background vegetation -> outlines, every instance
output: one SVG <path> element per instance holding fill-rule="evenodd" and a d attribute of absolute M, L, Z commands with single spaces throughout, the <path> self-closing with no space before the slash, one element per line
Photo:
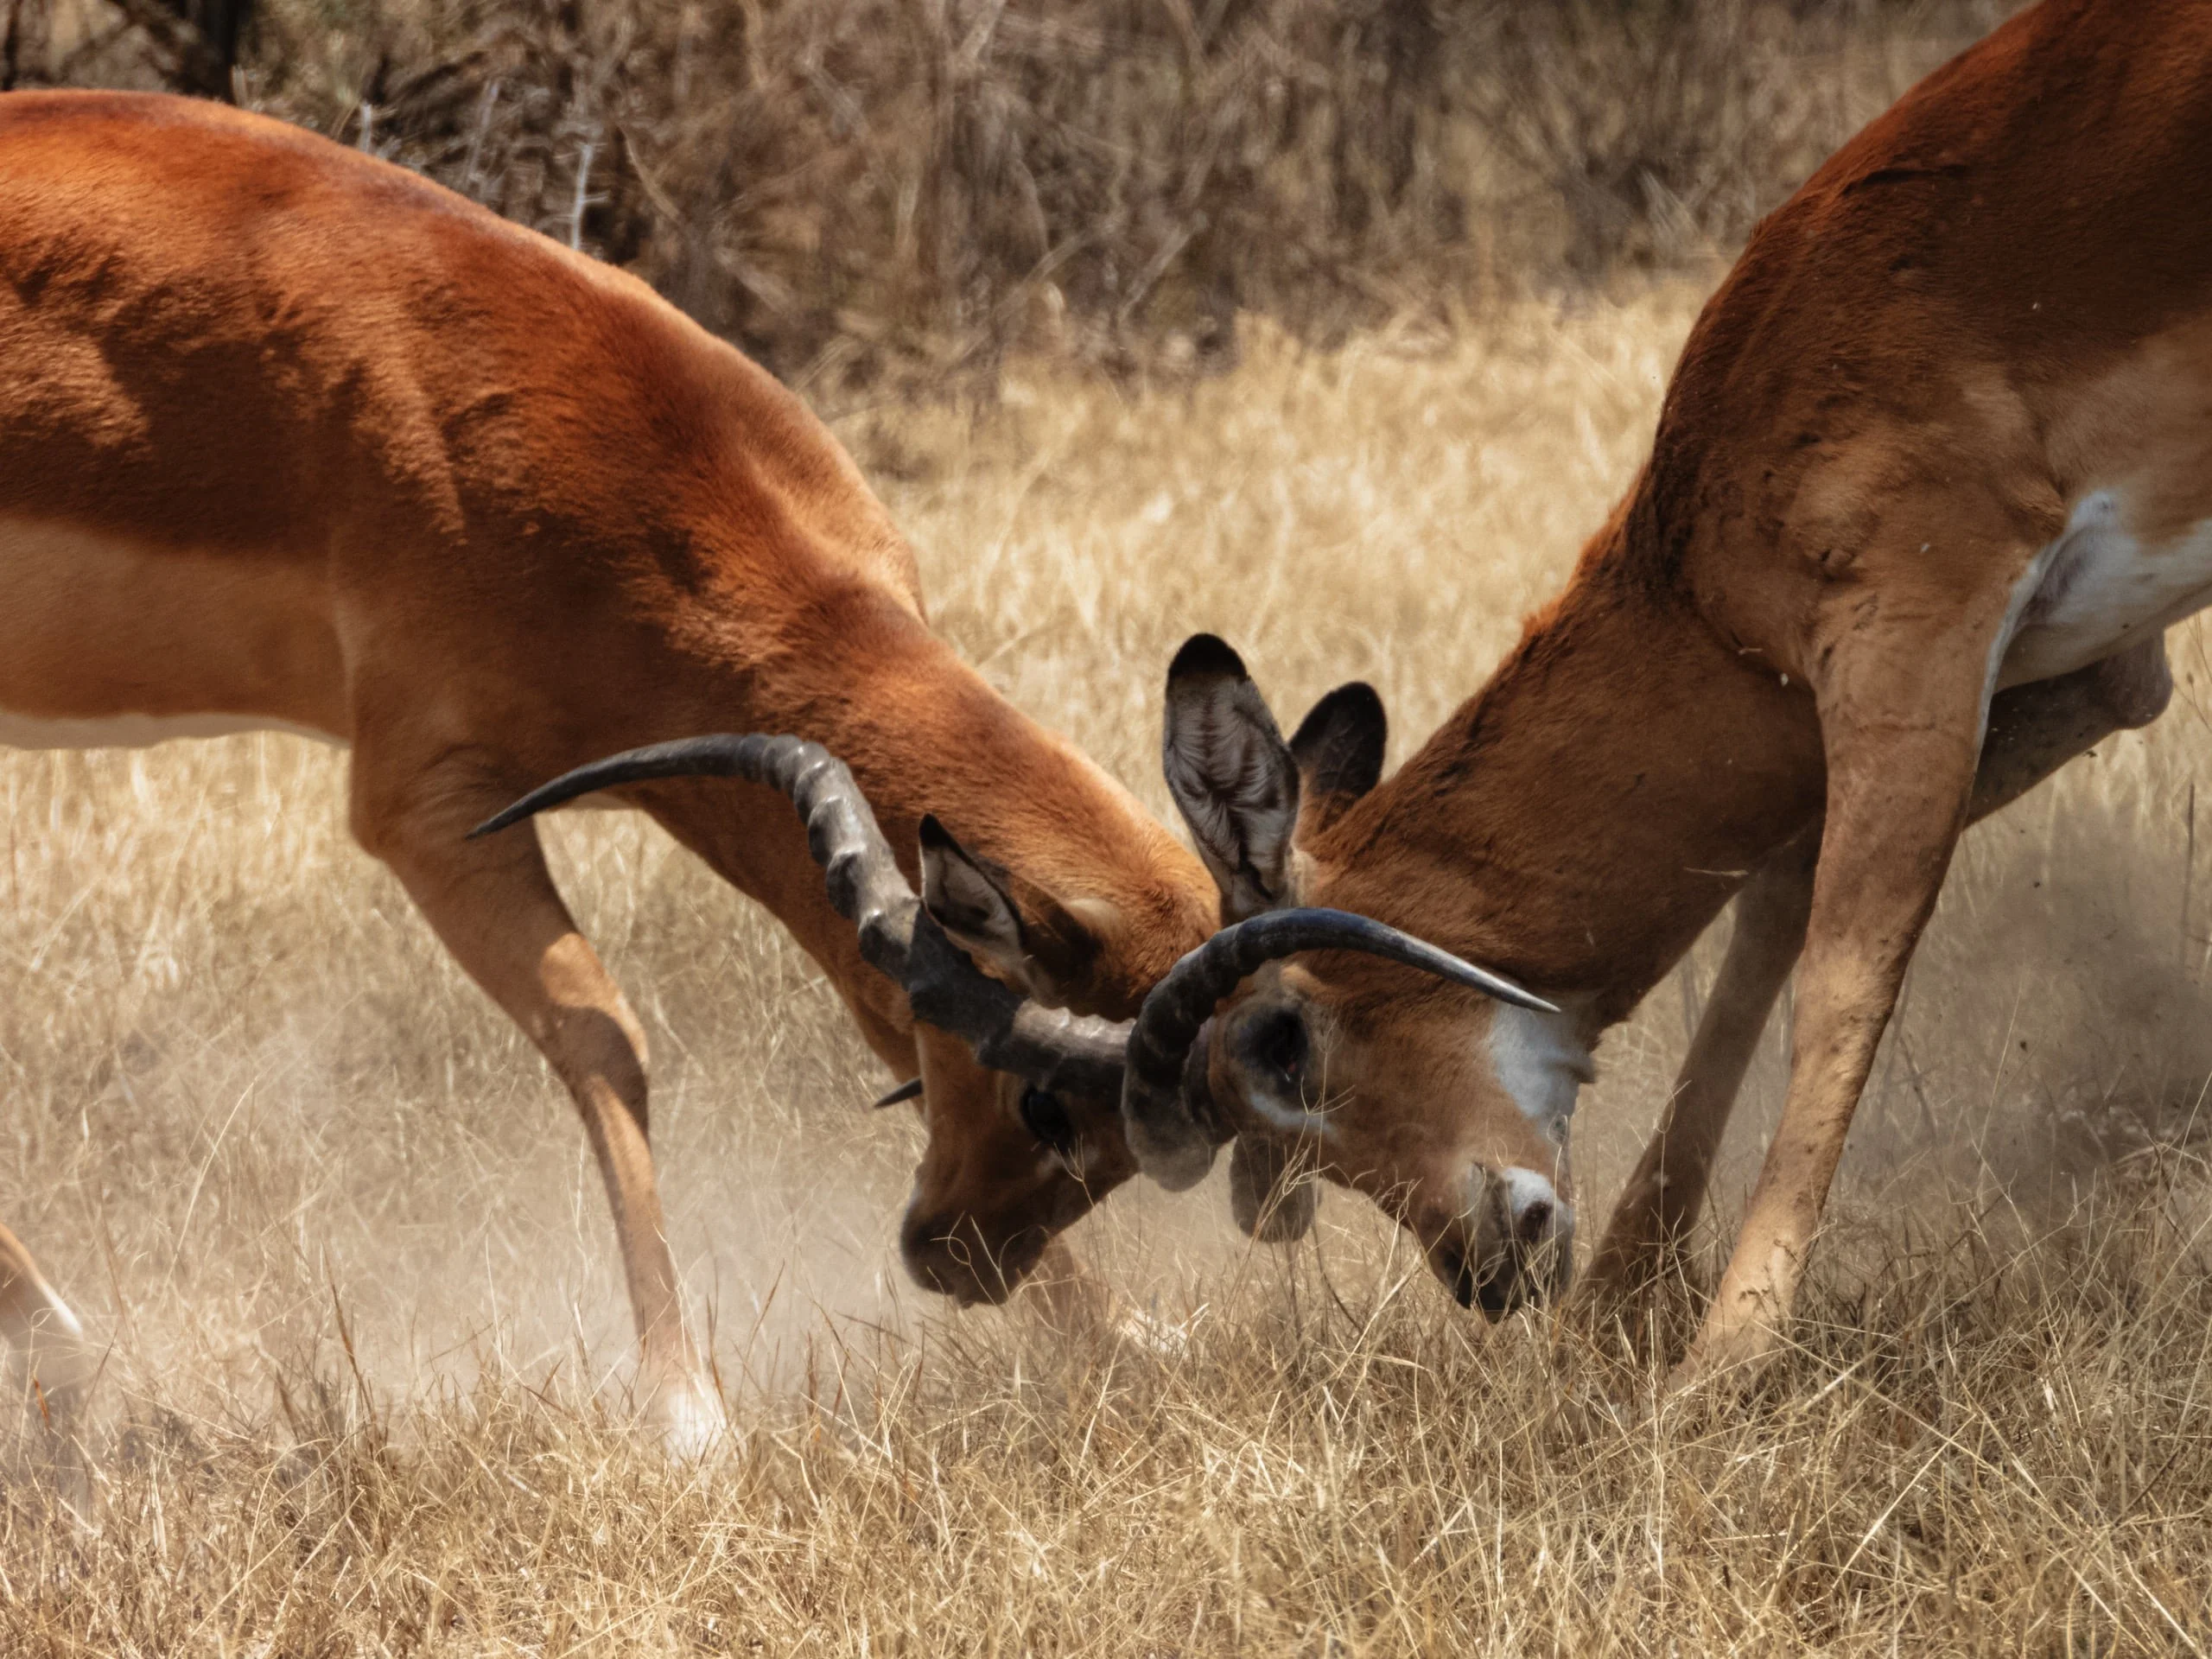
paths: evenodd
<path fill-rule="evenodd" d="M 1125 371 L 1186 372 L 1235 360 L 1240 316 L 1262 314 L 1311 340 L 1396 319 L 1440 325 L 1531 287 L 1586 284 L 1723 257 L 1824 156 L 1916 77 L 2012 8 L 2002 0 L 0 0 L 0 80 L 157 80 L 221 90 L 419 168 L 503 213 L 644 272 L 678 304 L 784 374 L 828 394 L 899 375 L 988 380 L 1008 352 L 1045 348 Z M 236 40 L 235 74 L 211 68 L 207 41 Z"/>
<path fill-rule="evenodd" d="M 1875 1073 L 1793 1352 L 1748 1408 L 1713 1417 L 1659 1406 L 1643 1357 L 1548 1315 L 1487 1327 L 1454 1308 L 1370 1206 L 1336 1194 L 1295 1252 L 1248 1248 L 1214 1185 L 1178 1199 L 1132 1185 L 1074 1234 L 1099 1274 L 1185 1334 L 1179 1347 L 1051 1328 L 1033 1308 L 954 1316 L 900 1281 L 893 1234 L 919 1130 L 861 1104 L 887 1082 L 801 953 L 651 827 L 611 814 L 551 826 L 558 878 L 649 1025 L 671 1232 L 738 1424 L 715 1458 L 671 1466 L 624 1427 L 628 1326 L 598 1182 L 559 1086 L 344 833 L 341 753 L 276 734 L 126 753 L 0 754 L 8 837 L 0 976 L 0 1206 L 110 1349 L 83 1456 L 55 1452 L 26 1409 L 0 1433 L 0 1651 L 11 1655 L 1885 1653 L 2198 1652 L 2212 1637 L 2212 1181 L 2201 1106 L 2212 1052 L 2198 781 L 2212 761 L 2204 628 L 2177 632 L 2177 702 L 1969 837 Z M 1192 629 L 1234 639 L 1284 715 L 1351 677 L 1379 685 L 1402 755 L 1488 672 L 1635 471 L 1712 264 L 1818 153 L 1979 17 L 1962 9 L 1158 7 L 851 7 L 264 10 L 232 89 L 425 166 L 567 237 L 588 143 L 582 233 L 803 379 L 918 546 L 936 621 L 994 681 L 1168 810 L 1154 759 L 1160 669 Z M 1710 938 L 1605 1046 L 1576 1128 L 1583 1213 L 1601 1217 L 1671 1077 L 1724 941 Z M 28 63 L 115 81 L 178 73 L 146 26 L 49 0 L 0 1 Z M 1777 1107 L 1786 1054 L 1777 1029 L 1753 1068 L 1707 1243 L 1721 1248 Z M 1408 16 L 1433 31 L 1401 104 L 1380 41 Z M 1016 212 L 1026 168 L 1047 230 L 1023 245 Z M 1200 327 L 1213 269 L 1235 283 L 1215 334 Z"/>

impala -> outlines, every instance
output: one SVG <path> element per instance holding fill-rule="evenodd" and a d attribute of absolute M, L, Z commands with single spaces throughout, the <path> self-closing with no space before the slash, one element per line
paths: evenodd
<path fill-rule="evenodd" d="M 1216 923 L 1212 888 L 1198 861 L 1096 765 L 998 697 L 926 625 L 912 555 L 849 458 L 795 396 L 632 279 L 523 230 L 412 175 L 275 121 L 203 103 L 132 94 L 18 93 L 0 99 L 0 741 L 24 747 L 124 744 L 257 728 L 297 729 L 351 746 L 350 823 L 360 843 L 391 867 L 453 955 L 540 1046 L 574 1097 L 607 1187 L 636 1323 L 648 1409 L 683 1433 L 711 1425 L 720 1408 L 685 1329 L 648 1145 L 645 1033 L 556 893 L 532 828 L 470 841 L 464 832 L 528 786 L 609 751 L 732 728 L 787 730 L 828 745 L 851 771 L 786 741 L 737 761 L 712 742 L 615 789 L 740 890 L 772 911 L 830 978 L 872 1049 L 920 1095 L 930 1135 L 900 1241 L 916 1279 L 965 1301 L 1001 1298 L 1060 1230 L 1132 1169 L 1118 1133 L 1119 1048 L 1077 1016 L 1120 1016 Z M 90 1370 L 76 1321 L 12 1236 L 0 1236 L 0 1324 L 56 1389 L 75 1389 Z M 804 826 L 779 790 L 906 849 L 873 868 L 875 970 L 814 866 Z M 930 919 L 898 897 L 918 874 Z"/>
<path fill-rule="evenodd" d="M 1230 1130 L 1262 1132 L 1392 1206 L 1457 1294 L 1495 1311 L 1560 1285 L 1572 1245 L 1567 1119 L 1599 1034 L 1631 1010 L 1734 893 L 1738 925 L 1684 1073 L 1598 1256 L 1605 1288 L 1630 1287 L 1692 1219 L 1746 1059 L 1793 960 L 1798 975 L 1787 1102 L 1719 1288 L 1675 1378 L 1682 1385 L 1761 1361 L 1779 1341 L 1871 1060 L 1961 830 L 2107 733 L 2154 718 L 2171 693 L 2161 632 L 2212 598 L 2212 3 L 2045 0 L 1931 76 L 1846 146 L 1758 231 L 1685 345 L 1647 465 L 1558 598 L 1493 676 L 1395 776 L 1301 821 L 1289 760 L 1240 663 L 1217 641 L 1193 642 L 1171 677 L 1167 776 L 1211 867 L 1252 919 L 1211 942 L 1152 995 L 1132 1045 L 1126 1116 L 1140 1164 L 1172 1186 L 1192 1180 Z M 1440 945 L 1516 976 L 1558 1006 L 1553 1014 L 1486 1001 L 1390 966 L 1264 938 L 1274 906 L 1325 904 L 1414 924 Z"/>

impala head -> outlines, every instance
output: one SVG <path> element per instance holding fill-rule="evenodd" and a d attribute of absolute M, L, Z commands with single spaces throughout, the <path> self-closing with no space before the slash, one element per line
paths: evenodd
<path fill-rule="evenodd" d="M 901 1255 L 916 1282 L 964 1304 L 1001 1301 L 1033 1267 L 1048 1242 L 1137 1171 L 1121 1128 L 1118 1070 L 1099 1087 L 986 1068 L 963 1041 L 926 1026 L 915 1029 L 922 1065 L 919 1101 L 929 1134 L 900 1231 Z M 1033 874 L 968 849 L 932 816 L 919 824 L 921 899 L 925 912 L 976 966 L 1040 1007 L 1112 1020 L 1133 1016 L 1142 993 L 1204 923 L 1197 918 L 1165 949 L 1152 948 L 1141 923 L 1101 900 L 1064 897 Z"/>
<path fill-rule="evenodd" d="M 1448 924 L 1449 910 L 1426 912 L 1418 883 L 1363 885 L 1359 917 L 1326 907 L 1346 898 L 1328 832 L 1380 777 L 1386 732 L 1381 702 L 1366 686 L 1346 686 L 1322 700 L 1287 745 L 1235 652 L 1209 635 L 1189 641 L 1170 669 L 1164 759 L 1170 786 L 1218 884 L 1227 926 L 1148 998 L 1131 1047 L 1126 1128 L 1141 1166 L 1172 1185 L 1188 1185 L 1205 1171 L 1218 1142 L 1232 1135 L 1267 1135 L 1338 1182 L 1370 1194 L 1416 1237 L 1433 1270 L 1459 1301 L 1493 1316 L 1564 1287 L 1571 1265 L 1573 1215 L 1567 1152 L 1568 1113 L 1590 1065 L 1570 1017 L 1514 985 L 1367 918 L 1392 916 L 1422 931 Z"/>
<path fill-rule="evenodd" d="M 1045 1088 L 1027 1078 L 981 1066 L 963 1042 L 928 1027 L 916 1028 L 923 1073 L 918 1100 L 929 1133 L 899 1233 L 902 1259 L 916 1283 L 967 1305 L 1001 1302 L 1030 1273 L 1050 1241 L 1137 1171 L 1120 1128 L 1117 1093 Z"/>
<path fill-rule="evenodd" d="M 921 1075 L 877 1103 L 918 1102 L 930 1133 L 900 1233 L 903 1258 L 918 1284 L 965 1303 L 1002 1301 L 1035 1263 L 1049 1240 L 1136 1171 L 1122 1132 L 1120 1105 L 1125 1025 L 1146 990 L 1208 925 L 1203 876 L 1192 866 L 1185 892 L 1167 882 L 1148 906 L 1126 907 L 1058 892 L 1043 874 L 1004 865 L 968 848 L 932 816 L 918 822 L 920 897 L 912 892 L 850 772 L 816 744 L 753 734 L 687 740 L 628 752 L 571 772 L 536 791 L 481 827 L 480 835 L 591 791 L 678 776 L 736 776 L 783 788 L 804 817 L 835 907 L 858 927 L 862 956 L 907 991 Z M 1146 818 L 1143 827 L 1166 853 L 1188 862 L 1170 836 Z"/>

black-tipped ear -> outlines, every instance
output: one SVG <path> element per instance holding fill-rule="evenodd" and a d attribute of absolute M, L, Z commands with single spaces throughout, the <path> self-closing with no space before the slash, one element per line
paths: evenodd
<path fill-rule="evenodd" d="M 1169 787 L 1221 892 L 1225 919 L 1236 922 L 1289 901 L 1292 848 L 1300 798 L 1298 768 L 1269 711 L 1236 653 L 1216 636 L 1202 634 L 1187 640 L 1169 667 L 1162 765 Z"/>
<path fill-rule="evenodd" d="M 1367 683 L 1353 682 L 1331 690 L 1313 707 L 1288 744 L 1300 776 L 1302 801 L 1298 833 L 1303 838 L 1325 829 L 1353 803 L 1374 788 L 1381 778 L 1388 738 L 1387 716 L 1380 696 Z"/>

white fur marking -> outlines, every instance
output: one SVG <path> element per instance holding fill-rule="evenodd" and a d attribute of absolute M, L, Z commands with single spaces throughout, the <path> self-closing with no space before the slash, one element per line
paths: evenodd
<path fill-rule="evenodd" d="M 1988 649 L 1978 727 L 1977 748 L 1986 741 L 1990 708 L 1999 685 L 2002 668 L 2033 600 L 2044 583 L 2058 544 L 2055 543 L 2038 551 L 2012 585 L 2003 620 Z"/>
<path fill-rule="evenodd" d="M 1552 1229 L 1556 1231 L 1572 1225 L 1572 1209 L 1561 1202 L 1553 1181 L 1536 1171 L 1516 1166 L 1507 1167 L 1499 1177 L 1506 1191 L 1509 1213 L 1516 1222 L 1539 1202 L 1550 1205 L 1553 1212 Z"/>
<path fill-rule="evenodd" d="M 289 733 L 342 747 L 342 741 L 324 731 L 291 722 L 258 716 L 213 714 L 172 716 L 124 715 L 90 719 L 46 719 L 0 709 L 0 745 L 18 749 L 45 750 L 116 747 L 142 748 L 176 739 L 211 738 L 261 730 Z"/>
<path fill-rule="evenodd" d="M 2202 521 L 2164 545 L 2146 545 L 2127 526 L 2126 504 L 2117 490 L 2099 489 L 2082 495 L 2075 505 L 2064 531 L 2038 555 L 2033 569 L 2039 577 L 2003 658 L 1997 684 L 2005 687 L 2060 676 L 2108 657 L 2201 608 L 2212 598 L 2212 520 Z"/>
<path fill-rule="evenodd" d="M 1576 1034 L 1577 1020 L 1572 1009 L 1549 1014 L 1499 1003 L 1493 1007 L 1488 1046 L 1491 1071 L 1523 1114 L 1563 1148 L 1580 1087 L 1595 1078 L 1592 1056 Z"/>
<path fill-rule="evenodd" d="M 1262 1088 L 1250 1094 L 1248 1103 L 1265 1117 L 1273 1127 L 1287 1134 L 1330 1138 L 1337 1133 L 1328 1114 L 1306 1109 L 1301 1101 L 1295 1108 L 1286 1104 L 1270 1091 Z"/>

